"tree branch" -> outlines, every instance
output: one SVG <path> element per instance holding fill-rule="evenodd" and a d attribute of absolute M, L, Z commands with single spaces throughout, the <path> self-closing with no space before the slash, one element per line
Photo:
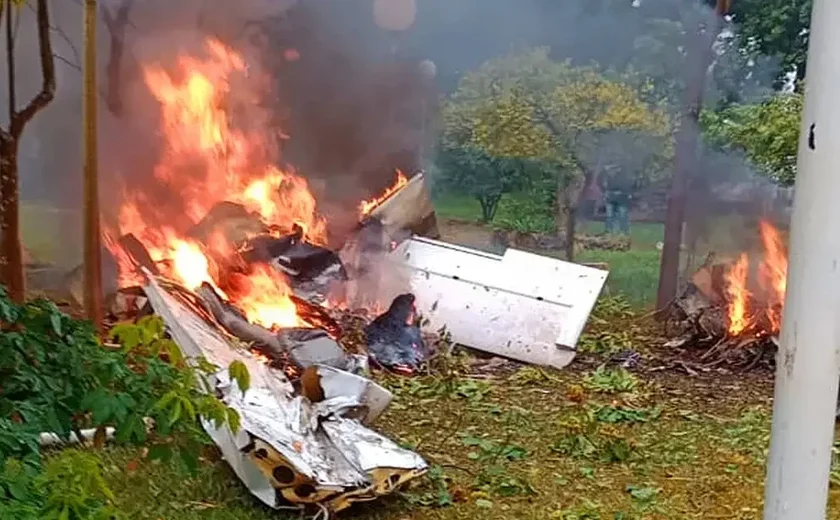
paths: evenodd
<path fill-rule="evenodd" d="M 82 69 L 78 62 L 74 62 L 58 54 L 53 54 L 54 58 L 70 67 L 79 72 L 82 72 Z"/>
<path fill-rule="evenodd" d="M 73 42 L 67 34 L 60 26 L 56 25 L 50 25 L 50 29 L 56 32 L 68 46 L 73 54 L 75 59 L 75 63 L 80 63 L 81 59 L 78 50 Z M 32 5 L 27 2 L 27 6 L 31 11 L 37 15 L 36 9 L 32 7 Z"/>
<path fill-rule="evenodd" d="M 40 110 L 49 104 L 54 98 L 56 87 L 55 67 L 50 36 L 48 0 L 37 0 L 37 16 L 38 36 L 42 77 L 42 89 L 29 103 L 24 109 L 15 115 L 10 126 L 10 132 L 14 138 L 19 138 L 25 126 L 34 116 Z"/>

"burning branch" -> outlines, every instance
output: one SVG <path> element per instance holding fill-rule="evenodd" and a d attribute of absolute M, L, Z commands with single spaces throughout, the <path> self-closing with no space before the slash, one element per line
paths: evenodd
<path fill-rule="evenodd" d="M 750 269 L 752 256 L 746 253 L 741 253 L 734 263 L 712 265 L 709 260 L 692 277 L 685 292 L 674 302 L 677 311 L 675 324 L 679 329 L 680 338 L 669 343 L 673 346 L 714 344 L 699 359 L 709 361 L 714 365 L 726 362 L 730 363 L 745 356 L 753 356 L 742 365 L 750 369 L 777 345 L 777 337 L 780 331 L 782 310 L 785 295 L 787 266 L 786 249 L 779 233 L 769 222 L 763 221 L 759 224 L 764 251 L 760 261 L 751 263 L 758 266 L 755 271 Z M 754 271 L 756 280 L 750 279 Z"/>

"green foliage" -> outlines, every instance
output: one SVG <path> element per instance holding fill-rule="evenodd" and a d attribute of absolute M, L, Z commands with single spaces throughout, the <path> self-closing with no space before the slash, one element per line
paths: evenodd
<path fill-rule="evenodd" d="M 43 468 L 14 459 L 6 459 L 0 478 L 0 518 L 15 518 L 21 520 L 111 520 L 125 518 L 113 505 L 114 496 L 103 476 L 101 462 L 95 453 L 68 450 L 49 458 Z"/>
<path fill-rule="evenodd" d="M 796 93 L 777 94 L 761 104 L 749 105 L 737 105 L 718 112 L 704 111 L 701 118 L 706 139 L 712 144 L 724 150 L 740 150 L 757 167 L 759 171 L 782 185 L 792 185 L 795 179 L 798 144 L 803 101 L 803 95 Z"/>
<path fill-rule="evenodd" d="M 584 379 L 584 385 L 591 390 L 601 393 L 626 393 L 634 391 L 639 386 L 639 381 L 637 377 L 625 369 L 621 368 L 613 369 L 606 368 L 606 366 L 602 365 Z"/>
<path fill-rule="evenodd" d="M 627 134 L 629 143 L 640 142 L 649 136 L 661 140 L 660 153 L 648 154 L 652 157 L 670 157 L 670 121 L 663 111 L 647 106 L 634 87 L 614 75 L 608 75 L 594 67 L 574 67 L 570 63 L 551 61 L 546 48 L 536 48 L 514 52 L 489 60 L 476 70 L 464 75 L 457 90 L 446 103 L 443 110 L 444 129 L 442 149 L 447 153 L 463 147 L 480 150 L 479 156 L 526 159 L 533 165 L 531 179 L 551 179 L 556 186 L 572 186 L 599 167 L 596 151 L 604 147 L 604 140 L 616 141 L 616 134 Z M 657 161 L 644 159 L 632 174 L 643 177 L 662 170 Z M 499 173 L 485 167 L 483 176 L 472 171 L 467 177 L 471 180 L 498 177 Z M 637 158 L 638 151 L 622 150 L 620 159 Z M 443 168 L 444 175 L 456 175 L 457 168 Z M 453 185 L 468 186 L 464 174 Z M 495 192 L 499 198 L 504 191 L 498 188 Z M 650 144 L 645 142 L 644 149 L 649 152 Z M 506 173 L 506 178 L 518 178 Z"/>
<path fill-rule="evenodd" d="M 23 305 L 14 304 L 0 291 L 0 460 L 3 470 L 0 488 L 5 496 L 15 499 L 13 506 L 23 515 L 27 511 L 38 511 L 38 518 L 80 519 L 110 518 L 113 512 L 105 505 L 110 496 L 99 473 L 95 456 L 71 452 L 53 458 L 41 469 L 40 432 L 51 432 L 64 439 L 86 427 L 96 429 L 95 445 L 104 442 L 106 427 L 114 427 L 116 442 L 135 444 L 150 443 L 149 458 L 168 458 L 178 453 L 187 466 L 196 466 L 198 450 L 205 440 L 198 420 L 200 416 L 220 426 L 226 424 L 235 430 L 239 427 L 239 415 L 211 393 L 207 376 L 219 369 L 203 360 L 188 364 L 177 347 L 166 335 L 160 317 L 147 317 L 134 324 L 120 324 L 112 330 L 112 337 L 121 342 L 118 348 L 103 346 L 88 323 L 68 318 L 49 301 L 37 301 Z M 249 376 L 244 366 L 233 365 L 229 371 L 244 391 L 249 386 Z M 177 448 L 171 438 L 176 432 L 188 440 Z M 48 489 L 48 493 L 31 492 L 32 487 Z"/>
<path fill-rule="evenodd" d="M 101 462 L 94 454 L 77 451 L 68 451 L 48 461 L 37 485 L 41 489 L 47 490 L 45 505 L 42 516 L 45 520 L 77 520 L 112 519 L 121 515 L 110 504 L 115 497 L 102 476 Z"/>
<path fill-rule="evenodd" d="M 501 229 L 529 233 L 553 234 L 556 230 L 552 208 L 555 198 L 554 187 L 544 179 L 535 179 L 529 179 L 529 187 L 525 192 L 512 194 L 503 198 L 499 204 L 499 210 L 494 220 L 494 227 Z"/>
<path fill-rule="evenodd" d="M 467 145 L 461 146 L 442 145 L 438 159 L 438 166 L 444 173 L 443 184 L 452 191 L 473 197 L 478 200 L 482 211 L 482 221 L 489 222 L 493 220 L 502 196 L 524 188 L 529 182 L 529 176 L 539 167 L 537 163 L 521 157 L 493 155 L 479 147 Z"/>
<path fill-rule="evenodd" d="M 520 461 L 526 458 L 527 452 L 524 448 L 504 442 L 497 442 L 485 438 L 468 435 L 462 438 L 463 445 L 472 449 L 467 453 L 467 458 L 478 463 L 482 468 L 475 481 L 475 488 L 486 493 L 506 497 L 535 494 L 534 488 L 524 479 L 513 475 L 509 472 L 508 463 Z"/>
<path fill-rule="evenodd" d="M 590 412 L 593 419 L 599 422 L 608 424 L 631 423 L 638 423 L 647 422 L 655 419 L 660 415 L 661 410 L 656 408 L 652 409 L 643 409 L 620 406 L 608 405 L 594 407 Z"/>
<path fill-rule="evenodd" d="M 603 407 L 588 410 L 585 414 L 573 416 L 561 423 L 561 427 L 565 430 L 565 434 L 559 437 L 551 447 L 552 451 L 562 455 L 580 459 L 598 460 L 604 463 L 622 463 L 631 459 L 635 452 L 634 444 L 623 435 L 615 426 L 619 421 L 603 421 L 599 414 Z"/>
<path fill-rule="evenodd" d="M 465 400 L 473 404 L 480 402 L 492 391 L 492 387 L 488 382 L 471 378 L 443 377 L 425 376 L 427 377 L 401 378 L 395 378 L 385 381 L 386 386 L 397 394 L 422 398 L 441 398 Z"/>
<path fill-rule="evenodd" d="M 801 80 L 805 77 L 806 60 L 812 0 L 738 0 L 732 2 L 731 11 L 739 35 L 742 49 L 748 56 L 755 57 L 761 55 L 776 57 L 780 62 L 777 80 L 777 86 L 786 82 L 786 75 L 795 70 L 797 78 Z"/>
<path fill-rule="evenodd" d="M 429 470 L 426 476 L 430 488 L 424 492 L 407 494 L 406 497 L 411 505 L 418 505 L 428 507 L 446 507 L 452 505 L 454 501 L 452 494 L 449 488 L 449 479 L 440 465 L 432 465 Z"/>

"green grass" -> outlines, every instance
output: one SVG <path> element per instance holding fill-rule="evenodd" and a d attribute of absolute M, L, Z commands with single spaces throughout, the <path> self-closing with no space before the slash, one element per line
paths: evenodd
<path fill-rule="evenodd" d="M 444 219 L 453 219 L 471 221 L 476 221 L 480 220 L 482 214 L 480 205 L 476 199 L 474 198 L 451 194 L 442 194 L 435 197 L 434 203 L 437 216 Z"/>
<path fill-rule="evenodd" d="M 397 441 L 413 446 L 435 467 L 433 475 L 399 494 L 360 507 L 348 517 L 364 520 L 475 519 L 490 513 L 498 520 L 665 519 L 756 519 L 760 517 L 766 449 L 769 441 L 770 385 L 763 381 L 738 379 L 688 378 L 681 374 L 659 375 L 657 379 L 636 374 L 633 384 L 592 384 L 593 379 L 611 380 L 590 367 L 553 372 L 528 367 L 490 382 L 463 378 L 448 382 L 432 377 L 384 381 L 395 391 L 396 401 L 376 426 Z M 106 471 L 118 505 L 135 520 L 267 520 L 299 517 L 270 511 L 249 495 L 225 463 L 208 457 L 193 476 L 176 464 L 149 463 L 135 449 L 108 448 Z M 840 493 L 832 486 L 830 519 L 840 518 Z M 459 391 L 460 387 L 482 391 Z"/>
<path fill-rule="evenodd" d="M 660 255 L 658 250 L 647 251 L 632 249 L 626 252 L 614 251 L 600 251 L 594 250 L 581 252 L 576 260 L 580 262 L 606 262 L 609 266 L 609 275 L 607 280 L 605 292 L 609 295 L 623 295 L 636 307 L 645 308 L 653 305 L 658 284 Z"/>
<path fill-rule="evenodd" d="M 621 294 L 638 307 L 647 307 L 653 304 L 658 283 L 660 254 L 655 245 L 663 239 L 663 225 L 658 223 L 633 223 L 631 227 L 632 249 L 627 252 L 591 250 L 581 252 L 576 260 L 582 262 L 604 262 L 609 265 L 610 273 L 606 286 L 605 293 L 613 295 Z M 436 199 L 435 204 L 439 218 L 474 222 L 480 219 L 480 207 L 475 199 L 454 195 L 443 195 Z M 509 219 L 521 218 L 523 196 L 515 196 L 502 199 L 494 224 Z M 604 222 L 590 221 L 581 221 L 579 225 L 579 233 L 599 234 L 604 232 Z M 539 222 L 552 219 L 550 214 L 542 215 L 546 212 L 537 211 L 531 220 L 537 222 L 538 227 L 544 228 L 545 224 Z"/>

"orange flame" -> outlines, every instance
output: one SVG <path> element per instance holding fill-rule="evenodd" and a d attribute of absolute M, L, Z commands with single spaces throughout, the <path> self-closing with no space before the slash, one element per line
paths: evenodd
<path fill-rule="evenodd" d="M 398 191 L 408 184 L 409 180 L 400 170 L 397 170 L 397 178 L 392 186 L 386 189 L 381 195 L 374 199 L 362 201 L 359 206 L 360 217 L 364 217 L 368 215 L 376 208 Z"/>
<path fill-rule="evenodd" d="M 774 295 L 778 301 L 783 301 L 786 291 L 787 273 L 788 265 L 786 249 L 776 229 L 764 220 L 760 225 L 760 232 L 765 251 L 765 260 L 761 266 L 762 277 L 769 282 L 769 288 L 774 291 Z"/>
<path fill-rule="evenodd" d="M 118 259 L 121 285 L 137 283 L 136 273 L 130 268 L 130 262 L 113 237 L 131 233 L 146 247 L 155 262 L 170 260 L 162 269 L 166 274 L 192 290 L 207 282 L 219 290 L 217 269 L 206 253 L 205 246 L 215 254 L 230 255 L 237 247 L 222 233 L 213 233 L 205 245 L 187 237 L 187 231 L 219 203 L 225 201 L 240 204 L 269 226 L 290 231 L 296 222 L 304 229 L 308 241 L 320 244 L 326 243 L 326 221 L 318 214 L 316 201 L 305 179 L 274 165 L 276 143 L 268 139 L 269 114 L 259 107 L 256 98 L 237 82 L 246 78 L 253 84 L 252 72 L 241 55 L 214 39 L 208 39 L 205 45 L 206 57 L 180 56 L 175 69 L 171 71 L 158 64 L 147 64 L 142 68 L 145 85 L 159 105 L 162 151 L 154 170 L 154 186 L 129 187 L 126 179 L 118 219 L 119 229 L 108 233 L 105 243 Z M 251 321 L 270 327 L 300 325 L 287 283 L 280 274 L 264 267 L 247 276 L 238 289 L 236 303 Z"/>
<path fill-rule="evenodd" d="M 738 260 L 731 268 L 727 276 L 727 284 L 726 291 L 730 301 L 728 316 L 729 322 L 729 333 L 733 335 L 739 335 L 748 327 L 747 310 L 747 306 L 749 294 L 746 287 L 747 277 L 749 264 L 747 254 L 741 254 Z"/>
<path fill-rule="evenodd" d="M 269 328 L 285 328 L 307 325 L 298 318 L 295 305 L 290 298 L 291 291 L 281 274 L 270 267 L 260 265 L 255 268 L 253 272 L 238 283 L 238 290 L 243 292 L 235 297 L 237 305 L 245 314 L 251 322 Z"/>
<path fill-rule="evenodd" d="M 778 231 L 768 221 L 761 221 L 760 226 L 760 234 L 763 247 L 763 257 L 758 266 L 758 285 L 762 292 L 754 298 L 747 288 L 749 259 L 747 254 L 742 254 L 726 275 L 726 289 L 728 305 L 729 334 L 739 335 L 749 328 L 759 336 L 765 334 L 777 334 L 781 326 L 781 311 L 784 301 L 786 290 L 788 263 L 786 248 Z M 749 319 L 748 314 L 754 315 L 754 320 Z"/>

